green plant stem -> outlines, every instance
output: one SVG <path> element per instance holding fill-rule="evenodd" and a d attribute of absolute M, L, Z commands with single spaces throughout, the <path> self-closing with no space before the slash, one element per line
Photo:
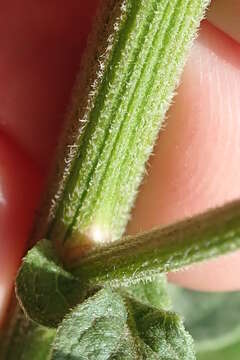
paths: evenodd
<path fill-rule="evenodd" d="M 240 245 L 240 200 L 210 211 L 206 213 L 180 222 L 162 229 L 157 229 L 148 233 L 133 237 L 128 237 L 106 248 L 92 253 L 78 260 L 71 268 L 72 273 L 81 280 L 88 281 L 93 284 L 102 284 L 109 281 L 118 283 L 138 281 L 142 279 L 153 278 L 154 274 L 163 272 L 174 271 L 200 261 L 206 260 L 239 249 Z"/>
<path fill-rule="evenodd" d="M 78 257 L 95 247 L 120 239 L 125 229 L 138 188 L 143 176 L 146 162 L 150 154 L 179 80 L 190 47 L 209 1 L 205 0 L 110 0 L 104 5 L 100 20 L 96 22 L 95 29 L 96 47 L 92 46 L 95 40 L 91 40 L 91 51 L 88 50 L 80 79 L 74 94 L 74 101 L 67 123 L 67 127 L 62 140 L 62 150 L 58 154 L 57 168 L 59 173 L 57 184 L 50 199 L 51 203 L 49 210 L 50 218 L 43 236 L 56 243 L 58 250 L 65 262 Z"/>

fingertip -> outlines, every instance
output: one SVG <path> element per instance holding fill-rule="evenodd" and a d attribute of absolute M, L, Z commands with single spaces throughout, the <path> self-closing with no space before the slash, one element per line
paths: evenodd
<path fill-rule="evenodd" d="M 240 270 L 239 266 L 240 258 L 240 251 L 206 262 L 197 264 L 193 266 L 188 269 L 173 273 L 170 273 L 168 276 L 169 281 L 177 284 L 184 287 L 196 290 L 213 292 L 220 291 L 236 291 L 240 289 Z"/>
<path fill-rule="evenodd" d="M 91 23 L 99 0 L 84 1 L 74 0 L 66 3 L 64 0 L 41 1 L 37 5 L 30 0 L 19 1 L 14 0 L 4 5 L 4 13 L 1 17 L 0 28 L 1 39 L 0 48 L 1 55 L 0 60 L 0 128 L 12 138 L 42 166 L 48 166 L 55 147 L 61 126 L 64 119 L 72 88 L 85 46 L 88 33 L 91 27 Z"/>

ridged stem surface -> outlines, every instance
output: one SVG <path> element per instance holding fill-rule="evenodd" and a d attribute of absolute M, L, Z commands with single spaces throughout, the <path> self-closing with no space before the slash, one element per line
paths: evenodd
<path fill-rule="evenodd" d="M 119 239 L 124 232 L 144 171 L 146 162 L 153 149 L 154 143 L 171 101 L 186 59 L 186 55 L 193 40 L 207 4 L 207 0 L 123 0 L 119 1 L 110 1 L 103 12 L 104 25 L 100 20 L 95 30 L 98 35 L 102 32 L 102 38 L 94 50 L 93 40 L 88 54 L 96 60 L 87 59 L 79 76 L 79 83 L 84 82 L 80 74 L 85 72 L 84 79 L 88 85 L 85 90 L 80 85 L 76 87 L 76 93 L 80 88 L 82 93 L 75 94 L 73 106 L 70 113 L 65 134 L 69 141 L 62 139 L 64 160 L 60 153 L 58 159 L 58 168 L 62 167 L 64 161 L 66 165 L 52 200 L 53 204 L 50 209 L 50 216 L 46 237 L 55 241 L 64 254 L 65 258 L 77 257 L 92 248 Z M 95 68 L 90 70 L 93 62 Z M 66 156 L 66 146 L 69 150 Z M 89 72 L 89 78 L 85 77 Z"/>

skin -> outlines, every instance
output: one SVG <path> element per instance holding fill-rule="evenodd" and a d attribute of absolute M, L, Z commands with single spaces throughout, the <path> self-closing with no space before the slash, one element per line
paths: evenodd
<path fill-rule="evenodd" d="M 21 258 L 26 250 L 31 227 L 54 151 L 64 114 L 96 5 L 98 0 L 85 2 L 56 0 L 39 2 L 38 6 L 34 5 L 31 0 L 11 0 L 0 4 L 0 79 L 0 247 L 0 320 L 6 310 L 14 279 Z M 227 1 L 218 0 L 213 3 L 209 13 L 209 21 L 204 21 L 202 25 L 200 35 L 192 50 L 178 91 L 166 120 L 168 126 L 160 135 L 148 168 L 148 176 L 143 182 L 128 230 L 130 234 L 161 225 L 165 225 L 183 217 L 192 215 L 240 196 L 240 169 L 239 165 L 240 151 L 240 117 L 239 113 L 240 99 L 240 32 L 239 22 L 240 8 L 238 0 Z M 228 256 L 202 264 L 169 276 L 170 280 L 191 288 L 215 291 L 240 289 L 240 272 L 239 267 L 240 251 Z"/>

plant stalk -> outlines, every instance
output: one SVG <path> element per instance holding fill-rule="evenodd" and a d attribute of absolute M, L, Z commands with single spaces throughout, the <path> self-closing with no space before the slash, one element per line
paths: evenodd
<path fill-rule="evenodd" d="M 45 238 L 54 241 L 63 260 L 68 263 L 93 249 L 120 239 L 125 230 L 136 195 L 145 170 L 145 165 L 153 149 L 154 144 L 173 96 L 186 60 L 186 56 L 194 38 L 209 0 L 107 0 L 103 6 L 87 51 L 73 96 L 73 103 L 69 114 L 57 157 L 57 170 L 58 178 L 52 181 L 52 193 L 48 194 L 45 206 L 45 210 L 48 216 L 48 222 L 43 214 L 45 227 L 38 239 Z"/>
<path fill-rule="evenodd" d="M 207 260 L 236 250 L 240 248 L 240 200 L 239 200 L 218 208 L 211 210 L 205 213 L 169 226 L 136 236 L 130 236 L 120 241 L 116 242 L 107 248 L 98 250 L 80 259 L 71 265 L 71 272 L 80 279 L 95 285 L 100 285 L 109 282 L 115 283 L 118 285 L 125 282 L 130 284 L 142 280 L 152 279 L 155 274 L 164 273 L 171 271 L 175 271 L 188 266 L 194 263 Z"/>

